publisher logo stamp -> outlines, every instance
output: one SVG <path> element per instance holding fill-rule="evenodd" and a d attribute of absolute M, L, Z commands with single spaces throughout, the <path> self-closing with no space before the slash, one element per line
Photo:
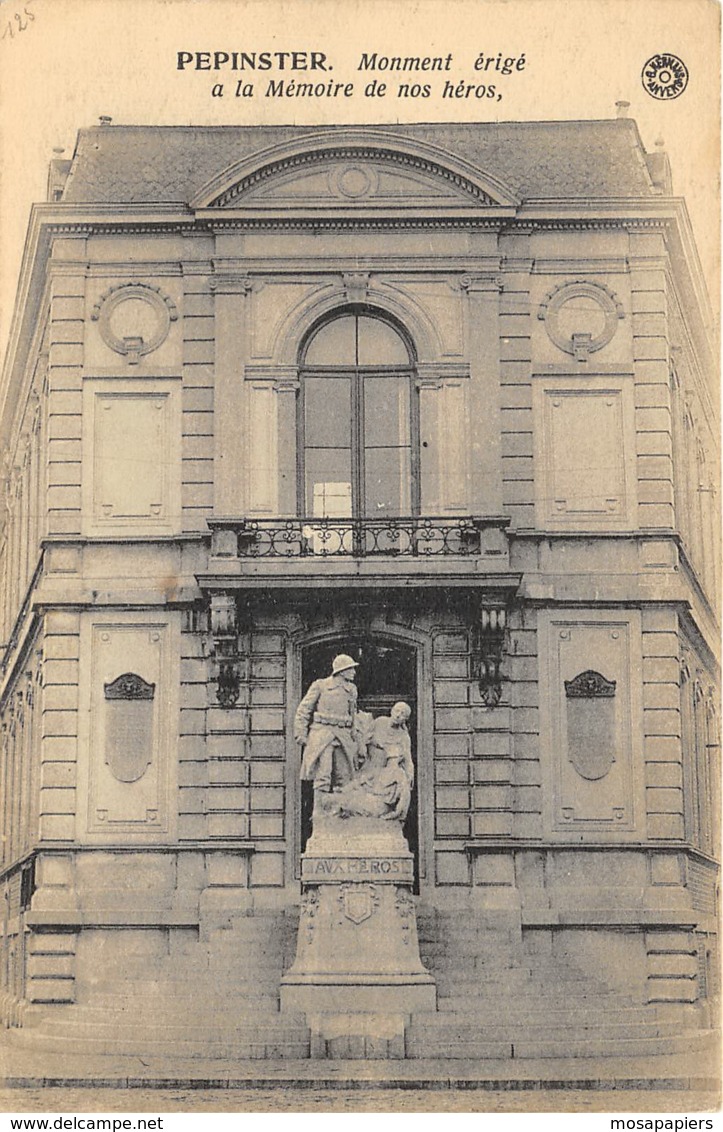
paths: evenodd
<path fill-rule="evenodd" d="M 652 97 L 662 100 L 674 99 L 680 96 L 687 86 L 689 77 L 688 69 L 681 59 L 675 55 L 668 53 L 661 53 L 653 56 L 645 63 L 642 73 L 642 85 Z"/>

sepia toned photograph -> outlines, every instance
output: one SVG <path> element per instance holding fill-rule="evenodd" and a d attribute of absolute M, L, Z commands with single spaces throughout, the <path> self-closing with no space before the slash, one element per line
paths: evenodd
<path fill-rule="evenodd" d="M 0 889 L 0 1112 L 714 1112 L 719 1108 L 720 604 L 719 227 L 719 8 L 711 3 L 502 0 L 319 2 L 6 0 L 0 3 L 0 326 L 4 359 L 0 388 Z"/>

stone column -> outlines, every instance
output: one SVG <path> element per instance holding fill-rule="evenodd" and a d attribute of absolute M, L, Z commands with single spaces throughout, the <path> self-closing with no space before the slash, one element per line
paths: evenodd
<path fill-rule="evenodd" d="M 245 367 L 245 397 L 247 408 L 248 436 L 245 456 L 246 498 L 245 515 L 252 518 L 292 517 L 296 514 L 297 495 L 296 472 L 296 397 L 299 386 L 296 366 L 253 364 Z"/>
<path fill-rule="evenodd" d="M 278 461 L 278 508 L 280 516 L 295 516 L 297 509 L 297 398 L 299 388 L 299 382 L 296 367 L 288 367 L 284 369 L 277 369 L 274 388 L 277 395 Z"/>
<path fill-rule="evenodd" d="M 471 476 L 470 503 L 473 514 L 502 514 L 501 425 L 499 360 L 499 296 L 501 288 L 500 277 L 496 272 L 464 275 L 459 283 L 468 296 L 468 345 L 470 365 L 470 392 L 469 415 L 473 425 L 470 432 L 470 472 Z"/>
<path fill-rule="evenodd" d="M 637 435 L 638 519 L 641 528 L 670 528 L 674 526 L 674 508 L 670 382 L 668 266 L 664 233 L 643 229 L 629 233 L 629 262 L 632 311 L 632 345 L 635 380 L 635 426 Z"/>
<path fill-rule="evenodd" d="M 248 471 L 246 465 L 246 439 L 244 435 L 245 403 L 243 366 L 247 350 L 247 297 L 252 289 L 251 281 L 242 271 L 234 268 L 233 263 L 216 261 L 216 273 L 209 282 L 215 297 L 215 376 L 214 515 L 221 517 L 239 517 L 247 513 Z"/>

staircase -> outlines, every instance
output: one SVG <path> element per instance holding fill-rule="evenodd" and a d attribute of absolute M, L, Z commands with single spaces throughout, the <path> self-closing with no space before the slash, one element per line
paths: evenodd
<path fill-rule="evenodd" d="M 508 1058 L 628 1057 L 685 1052 L 712 1048 L 716 1036 L 698 1029 L 692 1019 L 687 1030 L 680 1016 L 671 1021 L 670 1007 L 636 1002 L 632 996 L 618 993 L 565 960 L 549 955 L 526 955 L 518 932 L 487 928 L 470 916 L 436 914 L 417 917 L 423 961 L 435 978 L 438 991 L 438 1013 L 413 1015 L 406 1033 L 406 1057 L 461 1059 Z"/>
<path fill-rule="evenodd" d="M 149 979 L 147 965 L 131 959 L 114 968 L 112 977 L 99 970 L 88 982 L 77 986 L 77 1002 L 71 1006 L 29 1006 L 23 1030 L 15 1032 L 14 1039 L 39 1051 L 90 1054 L 189 1057 L 230 1060 L 253 1059 L 301 1059 L 309 1057 L 309 1034 L 304 1015 L 279 1014 L 278 988 L 282 970 L 292 962 L 296 937 L 296 918 L 280 912 L 235 918 L 229 928 L 212 932 L 208 940 L 189 943 L 184 954 L 169 955 L 155 967 L 154 977 Z"/>
<path fill-rule="evenodd" d="M 420 952 L 438 987 L 438 1012 L 413 1014 L 405 1029 L 403 1053 L 407 1059 L 450 1060 L 633 1057 L 696 1052 L 715 1048 L 716 1035 L 700 1029 L 700 1015 L 691 1007 L 674 1014 L 669 1006 L 640 1003 L 575 967 L 568 959 L 525 953 L 519 931 L 491 927 L 467 914 L 435 912 L 418 916 Z M 109 975 L 102 970 L 77 987 L 77 1003 L 65 1006 L 29 1006 L 23 1029 L 13 1031 L 13 1042 L 41 1052 L 84 1055 L 97 1054 L 216 1059 L 227 1063 L 248 1059 L 279 1061 L 313 1057 L 306 1016 L 278 1012 L 280 976 L 294 959 L 298 918 L 292 913 L 270 912 L 232 919 L 231 925 L 156 962 L 150 979 L 147 960 L 129 958 Z M 327 1056 L 364 1057 L 366 1053 L 345 1051 Z"/>

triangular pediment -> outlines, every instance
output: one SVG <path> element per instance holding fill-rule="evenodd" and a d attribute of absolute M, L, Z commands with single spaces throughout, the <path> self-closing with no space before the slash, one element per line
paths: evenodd
<path fill-rule="evenodd" d="M 282 152 L 259 154 L 256 160 L 245 159 L 215 177 L 193 203 L 196 208 L 231 210 L 251 214 L 304 213 L 312 215 L 356 212 L 423 213 L 438 212 L 455 214 L 514 208 L 518 202 L 504 186 L 429 146 L 380 144 L 375 141 L 345 145 L 341 136 L 336 146 L 328 135 L 316 145 L 293 146 Z"/>

